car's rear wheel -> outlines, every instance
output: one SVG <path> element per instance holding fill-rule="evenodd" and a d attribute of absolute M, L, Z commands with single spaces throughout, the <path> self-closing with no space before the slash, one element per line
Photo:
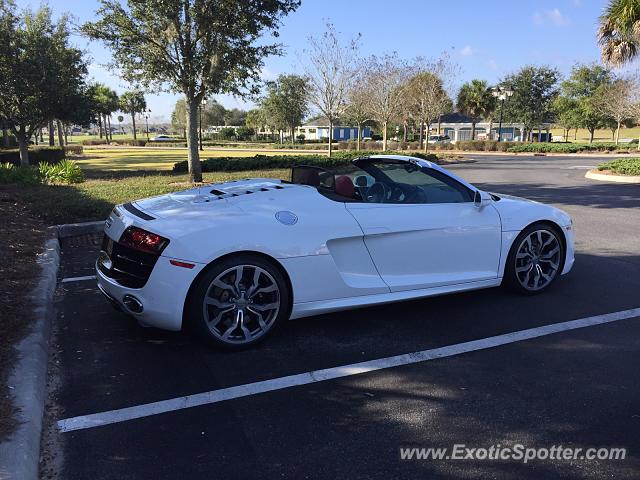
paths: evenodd
<path fill-rule="evenodd" d="M 241 349 L 253 345 L 267 337 L 281 321 L 288 316 L 290 296 L 287 282 L 279 268 L 273 262 L 256 255 L 242 254 L 236 256 L 228 257 L 212 265 L 198 281 L 189 301 L 189 320 L 198 334 L 214 345 L 229 349 Z"/>
<path fill-rule="evenodd" d="M 505 268 L 504 284 L 513 290 L 528 294 L 535 294 L 546 290 L 557 278 L 561 273 L 564 263 L 564 249 L 560 233 L 556 227 L 546 224 L 535 224 L 528 227 L 517 237 L 511 248 Z"/>

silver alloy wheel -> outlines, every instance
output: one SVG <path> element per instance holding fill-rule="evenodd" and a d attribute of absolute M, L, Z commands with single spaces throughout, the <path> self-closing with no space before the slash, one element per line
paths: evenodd
<path fill-rule="evenodd" d="M 203 302 L 203 312 L 206 323 L 212 334 L 224 342 L 234 344 L 243 344 L 254 340 L 264 335 L 271 328 L 277 317 L 280 309 L 280 293 L 277 283 L 271 274 L 263 268 L 253 265 L 236 265 L 226 270 L 215 277 L 209 286 Z"/>
<path fill-rule="evenodd" d="M 555 234 L 549 230 L 541 229 L 532 232 L 524 238 L 520 244 L 516 253 L 515 264 L 515 270 L 516 276 L 519 282 L 526 290 L 533 291 L 541 290 L 550 284 L 558 274 L 561 262 L 561 256 L 562 251 L 559 240 Z"/>

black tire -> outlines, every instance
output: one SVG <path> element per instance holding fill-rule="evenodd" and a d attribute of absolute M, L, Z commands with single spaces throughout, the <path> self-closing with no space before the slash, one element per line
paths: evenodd
<path fill-rule="evenodd" d="M 277 327 L 290 317 L 291 295 L 288 282 L 278 265 L 273 261 L 259 255 L 249 254 L 239 254 L 226 257 L 212 264 L 196 281 L 188 297 L 186 308 L 186 322 L 189 328 L 198 338 L 215 347 L 230 350 L 240 350 L 248 348 L 260 342 L 273 333 Z M 269 303 L 260 303 L 248 297 L 253 285 L 245 286 L 258 269 L 263 270 L 258 275 L 258 283 L 263 285 L 253 297 Z M 266 310 L 268 319 L 264 320 L 265 310 L 258 314 L 256 308 L 274 305 L 277 301 L 279 307 Z M 236 286 L 237 270 L 242 265 L 241 281 L 239 282 L 241 295 L 237 295 Z M 245 331 L 251 332 L 252 327 L 263 330 L 253 338 L 247 335 Z M 238 325 L 226 339 L 222 338 L 234 324 Z M 228 289 L 217 287 L 221 282 L 234 288 Z M 277 288 L 277 292 L 259 292 L 270 290 L 273 283 Z M 205 300 L 209 302 L 214 301 L 216 305 L 205 304 Z M 263 324 L 268 325 L 267 329 L 261 329 Z M 237 311 L 244 311 L 241 317 Z M 258 316 L 263 320 L 261 324 L 258 320 Z M 222 275 L 222 279 L 217 278 Z"/>
<path fill-rule="evenodd" d="M 563 234 L 558 227 L 552 224 L 544 222 L 537 222 L 524 229 L 513 242 L 506 261 L 502 286 L 512 291 L 526 295 L 536 295 L 548 289 L 560 276 L 564 267 L 565 259 L 565 253 L 564 238 Z M 558 248 L 557 261 L 558 266 L 550 280 L 543 286 L 536 289 L 526 288 L 516 272 L 516 268 L 527 268 L 526 264 L 520 266 L 518 262 L 524 262 L 525 260 L 516 258 L 519 250 L 526 238 L 533 234 L 537 235 L 539 231 L 545 233 L 543 238 L 549 238 L 546 233 L 552 234 L 556 239 Z M 525 270 L 521 275 L 527 275 Z M 539 260 L 542 262 L 549 262 L 546 260 Z"/>

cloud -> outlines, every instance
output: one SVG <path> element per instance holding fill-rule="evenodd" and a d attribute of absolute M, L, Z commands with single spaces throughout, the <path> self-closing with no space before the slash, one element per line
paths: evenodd
<path fill-rule="evenodd" d="M 460 50 L 460 55 L 463 56 L 469 56 L 473 54 L 474 52 L 474 50 L 468 45 L 467 45 Z"/>
<path fill-rule="evenodd" d="M 532 22 L 537 25 L 551 24 L 555 26 L 563 26 L 568 25 L 569 21 L 568 17 L 563 14 L 558 8 L 554 8 L 550 10 L 546 10 L 542 12 L 535 12 L 532 16 Z"/>

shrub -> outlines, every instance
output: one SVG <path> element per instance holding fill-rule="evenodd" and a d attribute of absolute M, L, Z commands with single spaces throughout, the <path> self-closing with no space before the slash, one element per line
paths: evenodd
<path fill-rule="evenodd" d="M 102 139 L 98 138 L 99 139 L 86 139 L 81 141 L 82 145 L 106 145 L 107 143 L 106 139 Z M 114 140 L 114 144 L 118 141 Z"/>
<path fill-rule="evenodd" d="M 225 139 L 230 139 L 235 137 L 236 135 L 235 129 L 230 127 L 226 127 L 221 129 L 218 133 L 219 137 Z"/>
<path fill-rule="evenodd" d="M 75 162 L 68 160 L 64 160 L 56 164 L 39 163 L 38 170 L 41 181 L 48 184 L 65 183 L 69 184 L 80 183 L 84 180 L 84 174 Z"/>
<path fill-rule="evenodd" d="M 83 152 L 83 146 L 81 145 L 64 145 L 64 150 L 67 155 L 71 154 L 76 155 L 81 155 Z"/>
<path fill-rule="evenodd" d="M 0 184 L 16 184 L 24 186 L 35 185 L 40 184 L 40 176 L 37 168 L 33 167 L 18 167 L 10 163 L 2 163 L 0 166 Z"/>
<path fill-rule="evenodd" d="M 188 142 L 184 141 L 182 142 L 176 141 L 177 142 L 163 141 L 155 141 L 151 140 L 146 142 L 141 145 L 131 145 L 136 146 L 159 147 L 186 147 Z"/>
<path fill-rule="evenodd" d="M 328 168 L 347 165 L 355 158 L 362 157 L 376 152 L 364 151 L 341 151 L 336 153 L 330 158 L 320 155 L 282 155 L 274 156 L 256 155 L 252 157 L 227 157 L 209 158 L 201 162 L 202 172 L 208 172 L 257 170 L 281 168 L 289 168 L 295 165 L 307 165 Z M 182 173 L 187 171 L 188 165 L 187 160 L 174 164 L 173 171 Z M 415 153 L 411 156 L 428 160 L 437 163 L 437 156 L 433 154 Z M 392 154 L 398 152 L 386 152 Z"/>
<path fill-rule="evenodd" d="M 616 174 L 623 175 L 640 176 L 640 158 L 626 158 L 624 159 L 619 159 L 606 162 L 598 165 L 597 168 L 600 171 L 606 170 Z"/>
<path fill-rule="evenodd" d="M 614 143 L 578 143 L 543 142 L 539 143 L 515 143 L 507 150 L 510 152 L 537 153 L 567 153 L 590 152 L 607 152 L 628 149 L 628 145 L 622 144 L 616 146 Z"/>
<path fill-rule="evenodd" d="M 145 139 L 116 139 L 111 142 L 111 143 L 116 145 L 123 146 L 134 146 L 143 147 L 149 142 Z"/>
<path fill-rule="evenodd" d="M 51 164 L 60 162 L 66 158 L 65 148 L 59 147 L 50 147 L 33 147 L 29 149 L 29 161 L 30 165 L 36 165 L 42 162 L 51 163 Z M 10 163 L 19 166 L 20 164 L 20 155 L 18 149 L 12 149 L 8 150 L 0 150 L 0 163 Z"/>

